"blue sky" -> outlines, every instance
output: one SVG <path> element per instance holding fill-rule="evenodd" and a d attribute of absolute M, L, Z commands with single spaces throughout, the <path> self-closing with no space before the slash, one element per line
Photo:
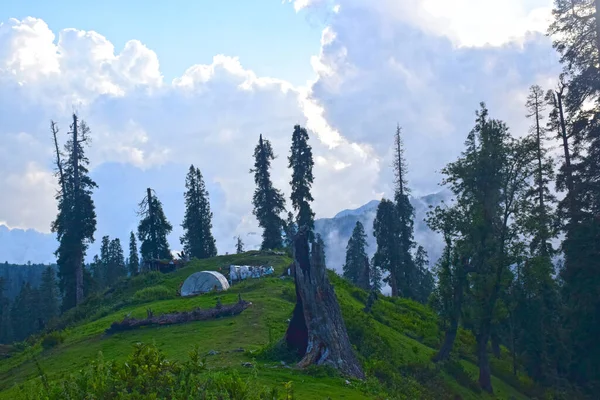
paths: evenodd
<path fill-rule="evenodd" d="M 182 74 L 190 66 L 196 64 L 210 64 L 214 55 L 219 54 L 238 56 L 244 67 L 253 70 L 260 76 L 268 76 L 284 79 L 296 85 L 304 84 L 315 76 L 310 65 L 310 57 L 319 53 L 322 21 L 308 17 L 305 12 L 296 13 L 293 6 L 280 0 L 173 0 L 169 1 L 115 0 L 92 1 L 60 0 L 53 1 L 43 0 L 13 1 L 4 0 L 0 12 L 0 22 L 13 18 L 21 19 L 30 16 L 43 19 L 55 33 L 66 28 L 97 31 L 114 44 L 116 53 L 120 51 L 128 40 L 137 39 L 157 53 L 166 83 Z"/>
<path fill-rule="evenodd" d="M 291 133 L 296 123 L 308 127 L 314 156 L 313 208 L 318 218 L 331 216 L 393 193 L 391 142 L 398 122 L 404 129 L 409 183 L 415 196 L 438 192 L 441 168 L 460 154 L 466 134 L 472 129 L 475 110 L 482 99 L 488 103 L 492 117 L 504 120 L 517 136 L 529 128 L 524 105 L 530 85 L 539 84 L 547 90 L 555 85 L 560 68 L 548 37 L 544 36 L 553 0 L 295 0 L 295 6 L 313 5 L 296 13 L 294 5 L 280 0 L 221 0 L 171 1 L 109 0 L 101 2 L 62 0 L 0 0 L 0 187 L 12 196 L 0 196 L 0 223 L 12 228 L 31 228 L 47 234 L 56 211 L 49 119 L 57 120 L 63 134 L 68 131 L 69 116 L 74 107 L 91 128 L 93 141 L 88 153 L 99 188 L 94 194 L 98 217 L 97 239 L 106 234 L 126 240 L 139 221 L 134 209 L 149 186 L 156 190 L 175 229 L 170 238 L 173 249 L 178 250 L 185 174 L 191 163 L 201 169 L 211 194 L 214 232 L 220 253 L 233 250 L 235 234 L 246 237 L 249 248 L 259 245 L 259 229 L 252 213 L 252 152 L 261 133 L 271 141 L 278 158 L 273 162 L 272 178 L 288 199 L 290 172 L 287 166 Z M 51 39 L 67 28 L 75 29 L 63 34 L 60 49 Z M 305 91 L 308 79 L 315 82 Z"/>

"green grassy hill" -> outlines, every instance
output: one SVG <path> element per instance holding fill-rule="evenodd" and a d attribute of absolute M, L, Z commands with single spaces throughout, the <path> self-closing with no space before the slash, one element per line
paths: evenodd
<path fill-rule="evenodd" d="M 426 307 L 412 301 L 380 297 L 369 314 L 363 311 L 368 294 L 330 273 L 344 316 L 351 341 L 369 378 L 365 382 L 347 381 L 326 368 L 313 368 L 303 371 L 294 368 L 294 359 L 276 345 L 284 333 L 295 302 L 294 285 L 292 279 L 279 277 L 291 261 L 288 257 L 249 252 L 244 254 L 217 257 L 212 259 L 192 262 L 184 268 L 169 274 L 153 273 L 124 280 L 100 296 L 90 297 L 84 304 L 64 315 L 59 323 L 65 328 L 61 332 L 30 340 L 29 344 L 16 345 L 10 357 L 0 360 L 0 399 L 23 399 L 27 389 L 40 384 L 40 370 L 48 381 L 57 381 L 86 368 L 102 354 L 102 359 L 123 362 L 128 359 L 136 343 L 154 344 L 170 360 L 184 362 L 195 347 L 206 360 L 206 374 L 216 373 L 231 374 L 244 381 L 281 389 L 290 381 L 296 399 L 413 399 L 418 398 L 447 399 L 527 399 L 533 388 L 526 380 L 514 378 L 508 354 L 493 360 L 495 398 L 479 392 L 476 383 L 477 369 L 474 362 L 474 338 L 465 332 L 461 332 L 457 341 L 455 361 L 439 367 L 429 361 L 442 339 L 435 314 Z M 104 332 L 115 321 L 122 320 L 124 316 L 145 317 L 149 308 L 156 314 L 177 311 L 214 307 L 219 296 L 223 304 L 236 303 L 239 294 L 253 304 L 240 315 L 215 320 L 140 329 L 107 336 Z M 229 291 L 188 298 L 179 298 L 176 292 L 182 281 L 193 272 L 204 270 L 217 270 L 230 264 L 247 265 L 273 265 L 277 271 L 273 277 L 251 280 L 235 285 Z"/>

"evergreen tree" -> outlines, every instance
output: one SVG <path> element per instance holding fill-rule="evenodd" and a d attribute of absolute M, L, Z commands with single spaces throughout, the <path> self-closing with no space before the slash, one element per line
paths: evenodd
<path fill-rule="evenodd" d="M 110 240 L 109 236 L 104 235 L 101 240 L 100 257 L 95 256 L 92 271 L 93 279 L 98 288 L 102 289 L 106 288 L 109 284 L 109 265 L 111 261 L 110 248 Z"/>
<path fill-rule="evenodd" d="M 367 254 L 365 249 L 367 245 L 366 240 L 367 236 L 365 232 L 364 227 L 360 221 L 357 221 L 347 245 L 346 250 L 346 260 L 343 269 L 343 276 L 352 283 L 366 290 L 370 290 L 370 280 Z"/>
<path fill-rule="evenodd" d="M 106 269 L 107 273 L 107 285 L 111 286 L 115 283 L 122 277 L 126 276 L 127 272 L 124 256 L 124 253 L 120 241 L 121 240 L 117 238 L 110 241 L 108 250 L 109 256 L 107 267 Z"/>
<path fill-rule="evenodd" d="M 281 213 L 285 211 L 285 200 L 282 193 L 277 189 L 273 187 L 270 174 L 271 161 L 275 159 L 273 150 L 269 141 L 265 139 L 260 135 L 259 142 L 255 149 L 254 154 L 255 161 L 254 168 L 249 172 L 254 173 L 254 178 L 256 187 L 253 198 L 254 214 L 258 220 L 260 228 L 263 228 L 263 240 L 261 245 L 261 249 L 277 249 L 282 247 L 282 230 L 284 226 L 284 222 L 280 216 Z"/>
<path fill-rule="evenodd" d="M 422 303 L 427 303 L 428 299 L 434 288 L 435 282 L 432 274 L 428 267 L 429 263 L 428 254 L 420 244 L 415 252 L 414 262 L 416 270 L 416 277 L 414 293 L 414 299 Z"/>
<path fill-rule="evenodd" d="M 184 252 L 190 257 L 194 257 L 202 259 L 216 256 L 217 253 L 215 240 L 211 232 L 212 226 L 212 214 L 210 210 L 209 195 L 207 190 L 200 170 L 191 165 L 186 180 L 186 191 L 184 195 L 185 199 L 186 209 L 183 223 L 184 233 L 180 240 L 184 248 Z"/>
<path fill-rule="evenodd" d="M 5 296 L 5 283 L 4 279 L 0 276 L 0 344 L 8 344 L 13 341 L 12 322 L 10 308 L 10 304 L 9 300 Z"/>
<path fill-rule="evenodd" d="M 401 129 L 398 125 L 396 132 L 394 142 L 395 153 L 394 162 L 395 184 L 395 193 L 394 197 L 397 209 L 398 226 L 396 232 L 398 236 L 397 241 L 398 262 L 397 269 L 397 284 L 399 292 L 402 296 L 407 298 L 416 299 L 418 289 L 417 284 L 418 274 L 412 258 L 411 250 L 414 246 L 413 230 L 414 228 L 414 210 L 410 202 L 409 197 L 410 191 L 407 184 L 406 173 L 407 175 L 407 164 L 404 155 L 404 147 L 401 135 Z"/>
<path fill-rule="evenodd" d="M 60 308 L 58 288 L 55 277 L 54 269 L 49 265 L 42 274 L 42 280 L 39 288 L 40 304 L 40 313 L 41 317 L 46 323 L 59 315 L 59 306 Z"/>
<path fill-rule="evenodd" d="M 399 253 L 397 250 L 398 227 L 397 208 L 392 201 L 383 198 L 378 206 L 373 228 L 373 233 L 377 243 L 377 249 L 373 259 L 374 263 L 374 269 L 378 268 L 390 274 L 383 280 L 390 285 L 392 293 L 392 297 L 396 297 L 399 295 L 398 288 L 398 277 L 399 271 L 398 266 L 399 264 L 398 259 Z"/>
<path fill-rule="evenodd" d="M 133 230 L 130 234 L 129 249 L 128 266 L 129 274 L 132 276 L 139 274 L 140 265 L 138 251 L 136 238 Z"/>
<path fill-rule="evenodd" d="M 521 232 L 529 244 L 528 249 L 523 256 L 523 263 L 511 289 L 517 301 L 512 309 L 513 315 L 517 318 L 512 320 L 513 328 L 517 330 L 515 340 L 521 350 L 521 354 L 530 375 L 538 381 L 550 384 L 555 380 L 557 372 L 557 353 L 560 322 L 558 318 L 560 308 L 557 285 L 553 278 L 554 268 L 552 257 L 555 253 L 550 240 L 556 236 L 556 224 L 552 206 L 556 201 L 549 187 L 554 178 L 552 159 L 547 155 L 546 142 L 546 130 L 542 125 L 543 113 L 545 108 L 544 93 L 539 86 L 532 86 L 526 105 L 529 116 L 533 121 L 530 133 L 525 139 L 530 151 L 532 183 L 519 203 L 517 218 Z"/>
<path fill-rule="evenodd" d="M 517 202 L 525 190 L 531 153 L 528 146 L 510 137 L 507 127 L 501 121 L 489 119 L 487 109 L 483 103 L 477 114 L 476 126 L 469 134 L 466 141 L 466 149 L 458 160 L 448 165 L 443 171 L 446 176 L 444 183 L 449 185 L 457 199 L 457 206 L 468 223 L 459 224 L 457 231 L 461 245 L 461 263 L 467 262 L 462 271 L 472 269 L 475 273 L 470 276 L 469 287 L 471 296 L 469 301 L 472 327 L 476 336 L 479 371 L 479 383 L 482 389 L 492 393 L 491 373 L 487 349 L 488 342 L 492 336 L 497 302 L 506 288 L 506 275 L 510 272 L 509 268 L 515 257 L 510 251 L 518 237 L 518 233 L 514 223 Z"/>
<path fill-rule="evenodd" d="M 33 288 L 27 281 L 23 285 L 19 294 L 14 300 L 11 310 L 11 319 L 14 337 L 14 341 L 22 341 L 32 334 L 38 331 L 41 327 L 39 323 L 39 318 L 40 304 L 39 293 L 37 289 Z"/>
<path fill-rule="evenodd" d="M 559 205 L 563 211 L 565 240 L 561 243 L 565 258 L 561 278 L 564 282 L 563 293 L 566 302 L 564 322 L 568 330 L 572 350 L 568 370 L 571 380 L 581 386 L 590 388 L 600 385 L 600 347 L 597 343 L 600 332 L 600 321 L 597 317 L 600 306 L 598 291 L 600 284 L 600 94 L 600 72 L 597 67 L 600 53 L 600 2 L 587 0 L 555 0 L 554 21 L 550 28 L 550 34 L 554 35 L 554 46 L 560 54 L 565 78 L 568 82 L 568 90 L 564 99 L 565 122 L 561 126 L 563 141 L 568 138 L 569 151 L 558 178 L 558 189 L 567 190 L 565 200 Z"/>
<path fill-rule="evenodd" d="M 291 198 L 292 206 L 297 213 L 296 217 L 296 221 L 298 228 L 306 226 L 309 231 L 308 234 L 309 241 L 312 241 L 314 237 L 314 213 L 311 208 L 310 203 L 314 200 L 310 192 L 311 187 L 314 179 L 312 170 L 314 163 L 312 155 L 312 150 L 308 143 L 309 136 L 305 128 L 295 124 L 292 139 L 292 143 L 289 159 L 289 168 L 292 168 L 292 179 L 290 183 L 292 189 Z"/>
<path fill-rule="evenodd" d="M 244 251 L 244 244 L 241 238 L 241 236 L 237 236 L 236 239 L 236 253 L 239 254 L 243 253 Z"/>
<path fill-rule="evenodd" d="M 167 239 L 168 234 L 173 230 L 172 226 L 167 220 L 162 208 L 162 204 L 157 197 L 152 195 L 152 190 L 148 187 L 146 196 L 139 205 L 140 209 L 139 214 L 142 218 L 138 226 L 138 237 L 141 242 L 141 255 L 144 262 L 160 259 L 167 260 L 172 260 L 173 258 Z"/>
<path fill-rule="evenodd" d="M 293 239 L 297 232 L 297 227 L 295 222 L 293 213 L 288 211 L 288 216 L 285 225 L 285 246 L 288 251 L 291 252 L 293 243 Z"/>
<path fill-rule="evenodd" d="M 383 280 L 381 268 L 376 265 L 375 266 L 374 260 L 371 260 L 370 265 L 370 279 L 371 291 L 375 292 L 376 293 L 380 293 L 382 288 L 382 278 Z"/>
<path fill-rule="evenodd" d="M 52 231 L 57 234 L 59 246 L 56 251 L 57 261 L 59 267 L 60 289 L 63 294 L 63 309 L 70 309 L 84 300 L 84 260 L 88 246 L 94 240 L 93 236 L 96 228 L 96 220 L 95 207 L 91 196 L 93 189 L 97 187 L 96 183 L 89 177 L 88 169 L 89 161 L 85 154 L 85 147 L 89 142 L 90 131 L 85 122 L 78 119 L 77 115 L 73 114 L 69 141 L 65 144 L 66 161 L 59 147 L 57 136 L 58 130 L 54 122 L 51 123 L 56 153 L 56 165 L 59 184 L 59 190 L 57 194 L 58 208 L 58 214 L 52 225 Z"/>

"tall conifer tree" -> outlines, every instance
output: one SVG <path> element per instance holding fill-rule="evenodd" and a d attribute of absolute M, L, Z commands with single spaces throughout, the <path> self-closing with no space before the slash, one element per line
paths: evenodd
<path fill-rule="evenodd" d="M 558 188 L 567 191 L 565 198 L 560 207 L 563 211 L 565 239 L 562 244 L 565 260 L 561 277 L 564 282 L 563 290 L 566 302 L 564 322 L 568 330 L 572 350 L 568 369 L 570 380 L 584 387 L 600 386 L 600 347 L 597 340 L 600 335 L 600 321 L 597 317 L 600 306 L 600 296 L 598 290 L 600 285 L 600 72 L 598 65 L 600 58 L 600 0 L 555 0 L 554 19 L 549 31 L 554 37 L 554 46 L 559 52 L 564 69 L 564 80 L 568 86 L 564 101 L 564 119 L 560 120 L 563 142 L 568 139 L 569 150 L 564 146 L 566 158 L 558 180 Z"/>
<path fill-rule="evenodd" d="M 399 265 L 398 258 L 399 254 L 398 249 L 398 229 L 397 206 L 391 201 L 383 198 L 378 206 L 373 228 L 373 233 L 377 243 L 377 249 L 373 259 L 373 266 L 389 273 L 385 280 L 391 287 L 391 296 L 396 298 L 399 294 L 398 283 Z"/>
<path fill-rule="evenodd" d="M 298 125 L 295 125 L 292 137 L 292 143 L 289 159 L 289 166 L 292 170 L 292 179 L 290 183 L 292 189 L 291 198 L 292 206 L 297 213 L 296 218 L 296 222 L 299 230 L 303 226 L 307 226 L 309 242 L 314 240 L 314 215 L 310 203 L 314 200 L 310 191 L 314 179 L 312 169 L 314 165 L 312 150 L 308 142 L 309 137 L 306 129 Z"/>
<path fill-rule="evenodd" d="M 137 243 L 136 238 L 133 230 L 130 234 L 129 249 L 128 266 L 129 274 L 132 276 L 137 275 L 139 272 L 140 264 Z"/>
<path fill-rule="evenodd" d="M 41 317 L 46 323 L 53 318 L 58 316 L 60 309 L 59 296 L 57 282 L 56 282 L 54 269 L 49 265 L 42 273 L 41 282 L 39 289 L 40 301 L 40 313 Z"/>
<path fill-rule="evenodd" d="M 368 257 L 366 253 L 366 249 L 367 244 L 366 240 L 367 236 L 365 232 L 364 227 L 360 221 L 357 221 L 347 245 L 346 250 L 346 259 L 343 268 L 343 276 L 352 283 L 366 290 L 370 289 Z"/>
<path fill-rule="evenodd" d="M 142 260 L 146 262 L 158 259 L 165 260 L 172 260 L 173 258 L 167 239 L 168 234 L 173 230 L 172 226 L 166 218 L 160 200 L 153 194 L 151 189 L 148 187 L 146 196 L 139 205 L 140 209 L 139 214 L 142 218 L 139 223 L 138 228 L 138 237 L 141 242 L 141 252 Z"/>
<path fill-rule="evenodd" d="M 263 228 L 263 240 L 261 245 L 261 249 L 277 249 L 283 247 L 282 238 L 282 231 L 284 227 L 284 222 L 281 217 L 281 213 L 285 211 L 285 200 L 282 193 L 274 187 L 271 180 L 270 171 L 271 161 L 275 159 L 272 147 L 269 141 L 265 139 L 260 134 L 259 142 L 254 151 L 254 168 L 249 172 L 254 173 L 254 178 L 256 186 L 253 198 L 254 214 L 258 220 L 260 228 Z"/>
<path fill-rule="evenodd" d="M 186 180 L 186 191 L 184 195 L 186 208 L 184 219 L 182 226 L 184 229 L 184 235 L 180 238 L 181 243 L 184 247 L 184 252 L 190 257 L 202 259 L 216 256 L 217 252 L 215 239 L 212 234 L 212 213 L 210 209 L 209 194 L 207 190 L 200 170 L 191 165 Z"/>
<path fill-rule="evenodd" d="M 55 123 L 51 122 L 56 154 L 56 171 L 59 183 L 59 190 L 56 197 L 58 202 L 58 214 L 52 225 L 52 231 L 57 234 L 59 246 L 56 251 L 57 261 L 59 268 L 60 288 L 63 294 L 63 309 L 70 309 L 84 300 L 84 259 L 88 246 L 94 239 L 93 235 L 96 229 L 96 216 L 94 203 L 91 196 L 93 189 L 97 187 L 96 183 L 89 177 L 88 169 L 89 161 L 85 154 L 85 148 L 90 139 L 90 130 L 82 119 L 81 122 L 75 113 L 73 115 L 69 135 L 70 139 L 66 143 L 64 153 L 60 151 L 57 137 L 58 129 Z"/>
<path fill-rule="evenodd" d="M 413 230 L 414 228 L 414 210 L 410 202 L 409 197 L 410 191 L 407 184 L 407 164 L 404 155 L 404 146 L 401 135 L 402 131 L 398 125 L 394 138 L 394 145 L 395 155 L 394 159 L 395 189 L 394 198 L 397 210 L 398 227 L 396 231 L 397 235 L 397 257 L 398 263 L 397 284 L 399 292 L 403 297 L 416 299 L 418 290 L 418 274 L 412 258 L 411 250 L 414 246 Z"/>

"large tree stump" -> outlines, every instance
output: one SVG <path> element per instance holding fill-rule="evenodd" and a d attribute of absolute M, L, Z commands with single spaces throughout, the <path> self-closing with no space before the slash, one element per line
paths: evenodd
<path fill-rule="evenodd" d="M 365 377 L 360 365 L 352 349 L 338 303 L 333 288 L 328 279 L 324 258 L 324 251 L 318 243 L 313 243 L 312 254 L 309 250 L 307 229 L 302 228 L 294 239 L 294 251 L 295 279 L 297 302 L 285 336 L 285 340 L 288 346 L 297 350 L 302 359 L 297 365 L 302 368 L 311 365 L 328 365 L 338 370 L 345 375 L 361 379 Z"/>

